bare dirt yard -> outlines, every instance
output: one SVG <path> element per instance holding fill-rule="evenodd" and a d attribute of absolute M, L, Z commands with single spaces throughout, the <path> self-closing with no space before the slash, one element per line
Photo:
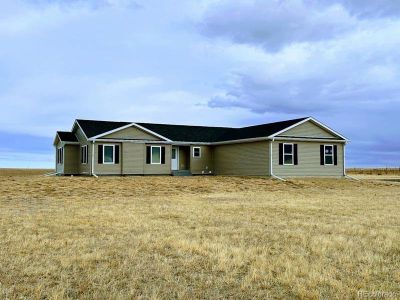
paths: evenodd
<path fill-rule="evenodd" d="M 360 292 L 385 292 L 400 298 L 400 183 L 393 181 L 329 179 L 299 179 L 281 182 L 264 178 L 222 177 L 106 177 L 99 178 L 77 177 L 43 177 L 44 171 L 22 171 L 0 170 L 0 299 L 50 299 L 221 298 L 300 298 L 304 299 L 331 298 L 357 298 Z"/>

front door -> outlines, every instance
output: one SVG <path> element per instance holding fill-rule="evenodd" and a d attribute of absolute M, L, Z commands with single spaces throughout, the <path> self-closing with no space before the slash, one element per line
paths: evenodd
<path fill-rule="evenodd" d="M 171 160 L 171 169 L 174 170 L 179 170 L 179 147 L 174 146 L 172 147 Z"/>

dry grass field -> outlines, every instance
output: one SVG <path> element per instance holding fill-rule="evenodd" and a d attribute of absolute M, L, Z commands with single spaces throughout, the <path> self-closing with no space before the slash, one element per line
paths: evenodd
<path fill-rule="evenodd" d="M 393 175 L 400 176 L 400 167 L 398 168 L 351 168 L 346 170 L 348 174 L 352 174 L 369 175 Z"/>
<path fill-rule="evenodd" d="M 368 180 L 362 181 L 323 179 L 299 179 L 283 182 L 262 178 L 224 177 L 111 177 L 104 178 L 66 177 L 45 177 L 39 172 L 0 170 L 0 298 L 17 299 L 89 299 L 184 298 L 290 298 L 310 299 L 325 298 L 357 298 L 357 291 L 385 291 L 400 296 L 400 183 Z"/>

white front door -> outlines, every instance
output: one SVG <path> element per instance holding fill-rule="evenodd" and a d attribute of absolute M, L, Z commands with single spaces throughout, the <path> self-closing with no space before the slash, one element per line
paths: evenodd
<path fill-rule="evenodd" d="M 179 170 L 179 147 L 174 146 L 172 147 L 171 160 L 171 169 L 174 170 Z"/>

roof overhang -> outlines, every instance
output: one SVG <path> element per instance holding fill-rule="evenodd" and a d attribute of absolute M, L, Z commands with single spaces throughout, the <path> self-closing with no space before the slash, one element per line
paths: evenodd
<path fill-rule="evenodd" d="M 71 130 L 71 132 L 74 132 L 76 126 L 80 128 L 82 132 L 86 139 L 87 141 L 88 139 L 88 138 L 86 134 L 82 128 L 77 120 L 75 120 Z"/>
<path fill-rule="evenodd" d="M 145 132 L 164 140 L 169 142 L 173 142 L 171 140 L 157 133 L 146 128 L 135 123 L 132 123 L 125 125 L 109 131 L 103 133 L 92 137 L 87 140 L 91 140 L 90 141 L 96 140 L 107 135 L 114 133 L 133 126 Z"/>
<path fill-rule="evenodd" d="M 306 122 L 310 121 L 315 123 L 316 124 L 320 127 L 342 139 L 346 142 L 349 141 L 347 138 L 330 128 L 312 117 L 309 117 L 305 119 L 288 127 L 269 136 L 267 137 L 270 138 L 274 138 L 278 136 L 278 135 L 287 131 Z"/>

